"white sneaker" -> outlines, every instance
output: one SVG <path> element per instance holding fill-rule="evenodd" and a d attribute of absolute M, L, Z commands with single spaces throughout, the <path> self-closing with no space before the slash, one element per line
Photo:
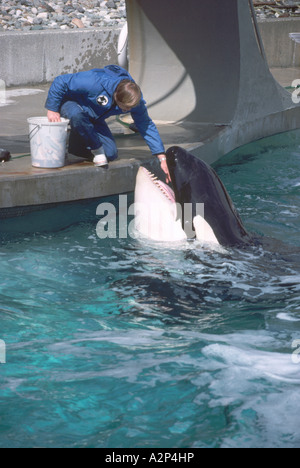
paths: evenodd
<path fill-rule="evenodd" d="M 108 166 L 108 161 L 105 155 L 106 154 L 99 154 L 94 157 L 93 161 L 95 165 L 95 166 L 99 167 L 103 167 Z"/>

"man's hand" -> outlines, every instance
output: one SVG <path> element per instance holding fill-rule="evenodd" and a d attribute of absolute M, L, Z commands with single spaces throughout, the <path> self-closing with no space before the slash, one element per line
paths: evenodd
<path fill-rule="evenodd" d="M 161 167 L 164 172 L 166 175 L 166 181 L 167 183 L 171 183 L 171 179 L 167 163 L 165 154 L 161 154 L 163 155 L 158 155 L 158 158 L 161 164 Z"/>
<path fill-rule="evenodd" d="M 61 118 L 60 113 L 52 111 L 49 110 L 47 115 L 49 122 L 61 122 Z"/>

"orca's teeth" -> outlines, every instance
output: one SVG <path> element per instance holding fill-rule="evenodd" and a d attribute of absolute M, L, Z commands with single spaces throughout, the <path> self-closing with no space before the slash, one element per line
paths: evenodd
<path fill-rule="evenodd" d="M 171 196 L 168 192 L 160 183 L 161 182 L 158 178 L 158 177 L 151 173 L 148 169 L 144 168 L 143 168 L 147 175 L 150 179 L 159 189 L 166 198 L 173 203 L 174 201 Z"/>

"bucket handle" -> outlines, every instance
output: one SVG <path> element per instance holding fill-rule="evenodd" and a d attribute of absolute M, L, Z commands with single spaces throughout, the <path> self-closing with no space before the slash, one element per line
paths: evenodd
<path fill-rule="evenodd" d="M 37 133 L 41 127 L 41 125 L 37 124 L 29 134 L 29 140 L 31 140 Z M 33 134 L 34 132 L 34 136 Z"/>

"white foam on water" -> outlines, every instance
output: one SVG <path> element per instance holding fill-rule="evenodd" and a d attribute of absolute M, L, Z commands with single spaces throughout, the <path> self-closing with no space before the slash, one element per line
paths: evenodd
<path fill-rule="evenodd" d="M 270 394 L 252 396 L 243 404 L 232 411 L 231 416 L 232 420 L 236 421 L 238 429 L 233 438 L 225 437 L 220 447 L 225 448 L 235 447 L 242 448 L 283 448 L 294 448 L 298 446 L 300 442 L 299 425 L 299 393 L 297 389 L 292 390 Z"/>
<path fill-rule="evenodd" d="M 299 322 L 300 320 L 300 318 L 296 318 L 291 315 L 292 314 L 286 313 L 278 313 L 276 317 L 277 318 L 280 320 L 282 320 L 292 322 Z"/>
<path fill-rule="evenodd" d="M 222 447 L 276 447 L 280 440 L 286 446 L 295 446 L 300 442 L 299 423 L 299 403 L 300 364 L 292 363 L 292 348 L 290 354 L 273 351 L 266 351 L 265 349 L 271 347 L 271 339 L 258 333 L 257 337 L 256 350 L 253 348 L 255 335 L 245 333 L 235 335 L 231 346 L 230 342 L 210 344 L 202 349 L 203 354 L 210 361 L 209 366 L 214 369 L 219 366 L 214 372 L 208 388 L 209 400 L 208 404 L 210 408 L 218 408 L 223 407 L 231 432 L 231 437 L 225 436 L 221 444 Z M 264 350 L 257 349 L 260 345 L 264 347 Z M 239 341 L 243 336 L 244 342 Z M 272 388 L 272 392 L 267 390 Z"/>
<path fill-rule="evenodd" d="M 261 351 L 253 349 L 249 349 L 221 344 L 216 343 L 208 346 L 203 349 L 203 354 L 210 358 L 220 360 L 226 365 L 230 371 L 241 372 L 243 381 L 255 378 L 274 379 L 284 382 L 296 383 L 300 384 L 300 367 L 295 365 L 291 359 L 292 354 L 287 354 L 275 352 Z M 234 378 L 232 390 L 236 393 L 239 383 Z M 222 383 L 222 395 L 225 388 Z"/>

